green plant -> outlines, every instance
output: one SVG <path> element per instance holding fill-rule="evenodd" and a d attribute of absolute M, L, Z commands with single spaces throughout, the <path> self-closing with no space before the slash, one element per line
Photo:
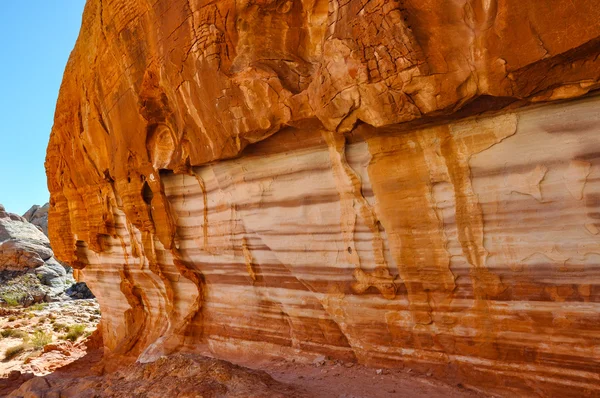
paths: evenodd
<path fill-rule="evenodd" d="M 75 324 L 77 325 L 70 325 L 67 333 L 65 339 L 69 340 L 73 342 L 74 342 L 85 333 L 85 325 L 79 324 Z"/>
<path fill-rule="evenodd" d="M 17 318 L 14 316 L 10 316 L 8 319 L 9 322 L 12 322 L 16 320 Z"/>
<path fill-rule="evenodd" d="M 8 328 L 1 331 L 0 330 L 0 335 L 5 338 L 11 337 L 16 338 L 22 338 L 26 336 L 26 333 L 18 329 L 16 329 Z"/>
<path fill-rule="evenodd" d="M 0 298 L 5 302 L 7 306 L 11 307 L 15 307 L 19 305 L 19 301 L 20 297 L 15 294 L 5 293 Z"/>
<path fill-rule="evenodd" d="M 27 344 L 20 344 L 20 345 L 7 348 L 5 351 L 5 356 L 4 360 L 8 361 L 29 348 Z"/>
<path fill-rule="evenodd" d="M 42 348 L 46 345 L 52 342 L 52 335 L 41 330 L 36 330 L 34 333 L 32 339 L 31 337 L 31 342 L 35 348 Z"/>
<path fill-rule="evenodd" d="M 28 310 L 33 311 L 40 311 L 44 309 L 47 305 L 47 303 L 36 303 L 28 308 Z"/>

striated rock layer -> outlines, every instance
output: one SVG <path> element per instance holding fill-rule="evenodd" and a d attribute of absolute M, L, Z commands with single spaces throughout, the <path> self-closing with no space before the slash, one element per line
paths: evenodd
<path fill-rule="evenodd" d="M 414 1 L 198 1 L 88 0 L 81 34 L 67 66 L 45 164 L 51 193 L 50 236 L 56 254 L 79 270 L 101 304 L 104 345 L 111 356 L 148 362 L 175 351 L 201 352 L 228 359 L 325 355 L 379 366 L 428 368 L 439 376 L 505 393 L 596 395 L 600 389 L 600 182 L 599 97 L 581 97 L 600 86 L 600 9 L 591 1 Z"/>

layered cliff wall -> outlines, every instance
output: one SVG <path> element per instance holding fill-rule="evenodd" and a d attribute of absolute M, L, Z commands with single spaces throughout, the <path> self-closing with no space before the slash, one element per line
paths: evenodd
<path fill-rule="evenodd" d="M 102 308 L 104 344 L 110 355 L 149 361 L 175 351 L 209 352 L 221 358 L 298 357 L 322 354 L 376 365 L 421 367 L 467 384 L 532 393 L 598 393 L 600 358 L 600 183 L 599 99 L 588 93 L 600 85 L 600 11 L 592 1 L 401 1 L 196 1 L 88 0 L 81 33 L 68 65 L 60 94 L 46 162 L 51 199 L 50 236 L 57 256 L 73 265 L 95 293 Z"/>

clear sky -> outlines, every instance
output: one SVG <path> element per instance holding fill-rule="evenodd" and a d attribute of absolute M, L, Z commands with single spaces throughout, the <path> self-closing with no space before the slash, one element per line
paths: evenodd
<path fill-rule="evenodd" d="M 45 153 L 53 120 L 56 101 L 65 66 L 78 34 L 85 0 L 4 0 L 0 6 L 0 201 L 10 212 L 22 214 L 34 204 L 44 204 L 49 200 L 44 165 Z"/>

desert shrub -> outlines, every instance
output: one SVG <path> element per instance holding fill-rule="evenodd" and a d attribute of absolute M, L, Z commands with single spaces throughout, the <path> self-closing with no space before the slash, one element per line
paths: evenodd
<path fill-rule="evenodd" d="M 0 335 L 5 338 L 11 337 L 16 338 L 22 338 L 26 336 L 26 333 L 18 329 L 17 329 L 8 328 L 1 331 L 0 330 Z"/>
<path fill-rule="evenodd" d="M 14 316 L 10 316 L 8 319 L 9 322 L 12 322 L 16 320 L 17 318 Z"/>
<path fill-rule="evenodd" d="M 0 330 L 0 335 L 4 338 L 12 337 L 12 333 L 13 334 L 15 329 L 8 328 L 1 331 Z"/>
<path fill-rule="evenodd" d="M 85 325 L 79 324 L 75 324 L 77 325 L 70 325 L 67 334 L 65 335 L 65 339 L 69 340 L 73 342 L 74 342 L 85 333 Z"/>
<path fill-rule="evenodd" d="M 55 322 L 53 325 L 53 329 L 55 332 L 66 331 L 68 330 L 68 326 L 66 324 L 58 322 Z"/>
<path fill-rule="evenodd" d="M 41 330 L 36 330 L 33 335 L 31 339 L 31 341 L 32 345 L 36 348 L 42 348 L 46 345 L 52 342 L 52 335 Z"/>
<path fill-rule="evenodd" d="M 29 307 L 28 310 L 33 311 L 40 311 L 44 309 L 47 305 L 47 303 L 36 303 Z"/>
<path fill-rule="evenodd" d="M 1 294 L 0 298 L 5 302 L 7 306 L 12 307 L 19 306 L 19 299 L 22 298 L 15 294 L 7 293 L 6 293 L 2 295 Z"/>
<path fill-rule="evenodd" d="M 5 351 L 4 356 L 4 360 L 8 361 L 9 360 L 28 349 L 28 345 L 24 344 L 20 344 L 20 345 L 7 348 Z"/>

